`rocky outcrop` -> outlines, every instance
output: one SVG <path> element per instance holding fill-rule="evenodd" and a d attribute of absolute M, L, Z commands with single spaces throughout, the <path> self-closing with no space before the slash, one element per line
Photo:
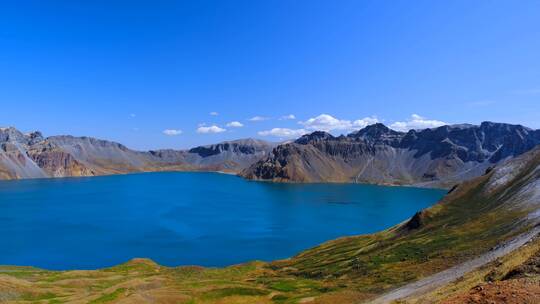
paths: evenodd
<path fill-rule="evenodd" d="M 188 163 L 200 166 L 213 168 L 218 171 L 222 171 L 237 172 L 247 168 L 257 161 L 269 155 L 272 149 L 275 145 L 265 141 L 253 139 L 240 139 L 242 140 L 228 141 L 212 145 L 202 146 L 190 149 L 185 155 L 185 158 Z"/>
<path fill-rule="evenodd" d="M 449 125 L 431 129 L 413 130 L 405 133 L 392 130 L 380 123 L 372 125 L 346 136 L 335 137 L 328 133 L 318 131 L 304 136 L 293 142 L 277 146 L 268 157 L 256 163 L 241 174 L 247 178 L 265 180 L 303 182 L 356 182 L 401 185 L 414 185 L 432 187 L 450 187 L 465 180 L 484 174 L 488 168 L 506 159 L 514 157 L 530 150 L 540 143 L 540 130 L 534 130 L 518 125 L 488 122 L 484 122 L 480 125 Z"/>
<path fill-rule="evenodd" d="M 69 153 L 59 150 L 53 150 L 51 151 L 45 151 L 41 153 L 35 153 L 31 152 L 29 155 L 38 167 L 45 171 L 48 176 L 54 177 L 77 176 L 92 176 L 96 173 L 78 161 Z"/>
<path fill-rule="evenodd" d="M 55 136 L 44 138 L 40 132 L 24 134 L 13 127 L 8 128 L 0 128 L 0 179 L 10 179 L 79 176 L 88 176 L 153 171 L 184 171 L 189 170 L 238 172 L 248 167 L 268 154 L 275 145 L 259 140 L 247 139 L 194 148 L 188 151 L 181 150 L 134 151 L 119 143 L 87 137 L 61 136 Z"/>

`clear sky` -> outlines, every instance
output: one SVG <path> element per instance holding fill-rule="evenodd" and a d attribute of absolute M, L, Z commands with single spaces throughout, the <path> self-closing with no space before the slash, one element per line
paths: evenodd
<path fill-rule="evenodd" d="M 9 1 L 0 3 L 0 126 L 15 126 L 23 131 L 40 130 L 46 135 L 67 134 L 92 136 L 121 142 L 134 149 L 182 148 L 236 138 L 253 137 L 279 140 L 316 129 L 345 133 L 377 120 L 401 129 L 450 123 L 478 123 L 485 120 L 523 124 L 540 129 L 540 1 L 273 1 L 172 1 Z"/>

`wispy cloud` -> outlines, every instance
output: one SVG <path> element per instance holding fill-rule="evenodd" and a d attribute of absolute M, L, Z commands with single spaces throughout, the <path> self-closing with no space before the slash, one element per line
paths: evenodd
<path fill-rule="evenodd" d="M 197 133 L 205 134 L 212 133 L 221 133 L 226 131 L 226 129 L 219 127 L 215 125 L 211 125 L 213 126 L 201 126 L 196 129 Z"/>
<path fill-rule="evenodd" d="M 214 112 L 210 112 L 209 115 L 213 116 L 217 116 L 220 114 L 218 112 L 212 111 Z"/>
<path fill-rule="evenodd" d="M 261 136 L 272 136 L 280 138 L 293 138 L 301 136 L 307 133 L 308 133 L 308 131 L 304 129 L 298 129 L 278 128 L 272 128 L 274 129 L 259 132 L 257 133 Z"/>
<path fill-rule="evenodd" d="M 132 118 L 135 118 L 136 116 L 136 114 L 135 113 L 131 113 L 128 115 Z"/>
<path fill-rule="evenodd" d="M 270 118 L 262 116 L 255 116 L 249 119 L 248 120 L 253 122 L 257 122 L 262 121 L 269 120 Z"/>
<path fill-rule="evenodd" d="M 466 105 L 473 107 L 482 107 L 491 105 L 495 103 L 495 101 L 491 100 L 480 100 L 478 101 L 470 102 Z"/>
<path fill-rule="evenodd" d="M 182 134 L 182 131 L 178 129 L 166 129 L 163 131 L 163 135 L 164 134 L 168 136 L 176 136 Z"/>
<path fill-rule="evenodd" d="M 234 121 L 227 123 L 226 126 L 229 127 L 239 128 L 244 126 L 243 124 L 238 121 Z"/>
<path fill-rule="evenodd" d="M 352 125 L 354 129 L 360 129 L 364 128 L 369 125 L 375 124 L 379 122 L 378 118 L 374 117 L 366 117 L 364 118 L 353 121 Z"/>
<path fill-rule="evenodd" d="M 416 114 L 412 114 L 410 119 L 406 121 L 397 121 L 391 124 L 389 128 L 400 131 L 407 131 L 413 129 L 421 129 L 437 127 L 448 124 L 445 122 L 431 119 L 427 119 L 421 116 Z"/>
<path fill-rule="evenodd" d="M 291 114 L 287 115 L 285 115 L 280 117 L 279 120 L 294 120 L 296 119 L 295 115 Z"/>
<path fill-rule="evenodd" d="M 517 95 L 540 95 L 540 88 L 530 88 L 528 89 L 515 90 L 511 92 L 514 94 Z"/>

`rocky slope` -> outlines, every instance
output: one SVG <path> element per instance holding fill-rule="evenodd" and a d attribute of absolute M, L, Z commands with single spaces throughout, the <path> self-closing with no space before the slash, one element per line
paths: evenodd
<path fill-rule="evenodd" d="M 411 130 L 407 133 L 394 131 L 381 124 L 375 124 L 345 136 L 335 137 L 328 133 L 320 131 L 305 135 L 293 142 L 277 146 L 268 157 L 256 163 L 242 173 L 245 178 L 263 180 L 305 182 L 352 182 L 439 187 L 450 187 L 465 180 L 479 176 L 498 163 L 528 151 L 540 143 L 540 130 L 533 130 L 522 126 L 499 123 L 484 122 L 478 126 L 465 124 L 461 125 L 449 125 L 431 129 Z"/>
<path fill-rule="evenodd" d="M 424 293 L 430 292 L 444 284 L 455 284 L 454 280 L 446 281 L 449 275 L 433 275 L 442 271 L 454 269 L 456 273 L 473 271 L 477 267 L 487 264 L 500 252 L 511 254 L 529 240 L 533 239 L 540 229 L 540 146 L 522 155 L 502 163 L 489 172 L 479 177 L 461 184 L 435 205 L 415 214 L 410 220 L 377 234 L 343 238 L 329 242 L 304 252 L 290 259 L 274 263 L 273 267 L 286 273 L 308 278 L 332 279 L 367 294 L 397 295 L 391 290 L 407 290 L 403 297 L 420 297 L 416 292 Z M 378 300 L 392 300 L 400 298 L 384 296 Z M 417 284 L 423 280 L 430 284 Z M 536 300 L 540 300 L 540 294 L 536 294 Z M 414 290 L 415 286 L 421 286 L 421 289 Z M 454 278 L 459 281 L 461 274 Z M 522 245 L 512 247 L 518 243 Z M 456 292 L 455 288 L 450 292 Z"/>
<path fill-rule="evenodd" d="M 272 150 L 273 144 L 258 140 L 249 139 L 226 142 L 214 145 L 194 148 L 188 151 L 170 150 L 161 150 L 144 152 L 132 150 L 118 143 L 88 137 L 56 136 L 45 138 L 38 132 L 24 134 L 14 128 L 0 128 L 0 179 L 10 179 L 99 175 L 135 172 L 174 170 L 184 171 L 189 170 L 219 171 L 238 172 L 264 157 Z"/>

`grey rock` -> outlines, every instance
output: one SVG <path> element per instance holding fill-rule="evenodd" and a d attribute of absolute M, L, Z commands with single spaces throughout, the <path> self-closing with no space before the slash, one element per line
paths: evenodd
<path fill-rule="evenodd" d="M 487 169 L 500 162 L 520 155 L 532 149 L 540 143 L 540 130 L 533 130 L 524 126 L 489 122 L 484 122 L 478 126 L 468 124 L 443 126 L 436 128 L 398 132 L 378 123 L 348 135 L 336 137 L 324 132 L 315 132 L 303 136 L 294 142 L 281 145 L 275 148 L 268 157 L 256 163 L 241 173 L 245 178 L 264 180 L 302 182 L 353 182 L 434 187 L 450 187 L 465 180 L 484 174 Z"/>

